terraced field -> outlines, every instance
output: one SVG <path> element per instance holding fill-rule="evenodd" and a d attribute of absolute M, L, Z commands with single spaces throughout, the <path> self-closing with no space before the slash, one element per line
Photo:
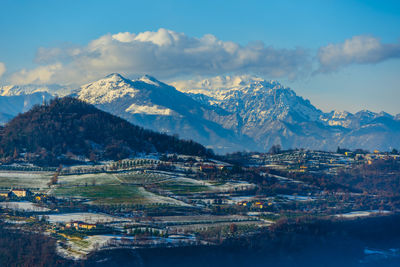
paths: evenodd
<path fill-rule="evenodd" d="M 11 171 L 0 171 L 0 187 L 7 188 L 38 188 L 43 190 L 48 188 L 48 184 L 53 174 L 52 172 L 33 172 Z"/>
<path fill-rule="evenodd" d="M 60 176 L 58 179 L 58 183 L 62 186 L 75 186 L 96 185 L 114 185 L 122 183 L 112 174 L 105 173 L 101 173 L 99 174 L 90 174 L 74 175 L 70 175 Z"/>
<path fill-rule="evenodd" d="M 184 203 L 171 198 L 160 196 L 147 191 L 142 187 L 138 186 L 126 185 L 116 184 L 118 185 L 105 185 L 66 187 L 59 187 L 53 191 L 54 196 L 73 197 L 78 197 L 90 199 L 95 204 L 109 205 L 114 204 L 160 204 L 181 205 L 185 205 Z"/>

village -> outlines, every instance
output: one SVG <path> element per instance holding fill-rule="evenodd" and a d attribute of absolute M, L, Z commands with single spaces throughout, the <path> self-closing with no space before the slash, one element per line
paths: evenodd
<path fill-rule="evenodd" d="M 280 153 L 273 154 L 269 153 L 251 153 L 243 163 L 249 166 L 264 166 L 272 169 L 283 170 L 294 172 L 308 172 L 335 173 L 339 169 L 345 168 L 355 164 L 359 165 L 364 164 L 371 164 L 377 160 L 387 160 L 391 159 L 399 161 L 400 157 L 399 153 L 395 149 L 392 153 L 386 152 L 381 152 L 375 149 L 372 153 L 368 151 L 358 150 L 353 151 L 339 148 L 337 152 L 318 151 L 310 150 L 302 150 L 304 149 L 284 151 Z"/>
<path fill-rule="evenodd" d="M 61 256 L 72 259 L 83 259 L 90 253 L 100 249 L 163 247 L 197 245 L 219 245 L 224 239 L 256 234 L 284 218 L 304 216 L 328 216 L 339 219 L 351 219 L 367 216 L 383 216 L 397 211 L 397 207 L 392 207 L 388 201 L 373 194 L 339 190 L 328 190 L 306 180 L 292 176 L 301 174 L 332 175 L 341 170 L 381 160 L 400 160 L 399 155 L 379 152 L 359 154 L 348 151 L 341 153 L 295 150 L 272 154 L 257 154 L 241 155 L 239 164 L 237 155 L 214 159 L 173 154 L 150 154 L 126 160 L 91 163 L 83 161 L 81 165 L 61 166 L 55 168 L 34 166 L 23 162 L 0 166 L 0 219 L 7 223 L 8 227 L 38 232 L 52 236 L 57 240 L 57 251 Z"/>

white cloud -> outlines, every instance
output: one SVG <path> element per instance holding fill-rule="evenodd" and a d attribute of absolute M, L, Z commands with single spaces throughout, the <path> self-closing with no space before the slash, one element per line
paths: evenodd
<path fill-rule="evenodd" d="M 2 77 L 2 76 L 5 72 L 6 71 L 6 67 L 4 63 L 0 62 L 0 77 Z"/>
<path fill-rule="evenodd" d="M 57 64 L 42 66 L 38 67 L 32 70 L 29 70 L 23 69 L 20 71 L 13 74 L 12 75 L 10 79 L 12 83 L 17 84 L 44 84 L 52 82 L 52 79 L 54 75 L 61 71 L 62 71 L 62 64 L 58 63 L 55 63 Z"/>
<path fill-rule="evenodd" d="M 384 44 L 378 39 L 372 36 L 365 36 L 361 35 L 359 36 L 355 36 L 350 39 L 345 40 L 345 42 L 337 44 L 330 44 L 324 47 L 321 47 L 318 52 L 318 57 L 320 65 L 319 71 L 324 72 L 335 71 L 342 67 L 353 64 L 372 64 L 381 62 L 391 58 L 396 58 L 400 57 L 400 43 L 390 44 Z"/>
<path fill-rule="evenodd" d="M 37 53 L 36 62 L 43 65 L 31 70 L 24 70 L 13 75 L 13 80 L 22 83 L 40 82 L 63 83 L 69 83 L 80 84 L 103 76 L 113 72 L 119 72 L 128 75 L 150 74 L 163 79 L 183 75 L 216 75 L 228 73 L 237 73 L 250 72 L 272 78 L 284 77 L 292 79 L 309 67 L 309 54 L 301 48 L 291 49 L 276 49 L 261 42 L 246 45 L 242 45 L 232 42 L 220 40 L 213 35 L 209 34 L 199 38 L 188 36 L 184 34 L 164 29 L 153 32 L 131 33 L 127 32 L 114 34 L 108 34 L 92 41 L 87 46 L 81 47 L 55 48 L 40 48 Z"/>

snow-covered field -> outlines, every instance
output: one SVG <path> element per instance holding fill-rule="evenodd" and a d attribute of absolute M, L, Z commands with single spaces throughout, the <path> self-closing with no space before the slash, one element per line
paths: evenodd
<path fill-rule="evenodd" d="M 159 221 L 165 223 L 177 223 L 181 224 L 188 223 L 201 223 L 220 222 L 230 222 L 247 221 L 253 219 L 247 216 L 237 215 L 221 215 L 223 216 L 217 215 L 192 215 L 190 216 L 156 216 L 152 218 L 156 221 Z"/>
<path fill-rule="evenodd" d="M 161 196 L 153 193 L 146 190 L 142 187 L 140 187 L 138 188 L 143 198 L 144 197 L 146 199 L 146 203 L 153 204 L 157 203 L 162 204 L 167 204 L 181 206 L 190 206 L 190 205 L 186 203 L 179 200 L 177 200 L 173 198 Z"/>
<path fill-rule="evenodd" d="M 285 199 L 296 201 L 311 201 L 315 200 L 315 198 L 310 196 L 291 195 L 277 195 L 280 197 L 287 198 Z"/>
<path fill-rule="evenodd" d="M 374 210 L 370 210 L 368 211 L 355 211 L 347 213 L 341 214 L 334 215 L 336 216 L 334 217 L 349 218 L 365 217 L 367 216 L 379 214 L 385 214 L 390 213 L 390 211 L 382 210 L 384 211 Z"/>
<path fill-rule="evenodd" d="M 256 196 L 252 195 L 253 196 L 246 196 L 230 197 L 231 198 L 227 200 L 228 205 L 229 204 L 236 204 L 243 201 L 251 201 L 256 200 Z"/>
<path fill-rule="evenodd" d="M 107 184 L 117 184 L 121 183 L 112 174 L 101 173 L 99 174 L 90 174 L 74 175 L 70 175 L 60 176 L 58 179 L 58 183 L 64 185 L 64 184 L 69 185 L 83 185 L 87 184 L 90 185 L 94 184 L 98 185 Z"/>
<path fill-rule="evenodd" d="M 213 187 L 212 189 L 213 191 L 222 192 L 239 191 L 252 190 L 256 188 L 256 185 L 249 183 L 244 182 L 238 183 L 228 182 L 222 185 L 214 186 Z"/>
<path fill-rule="evenodd" d="M 245 182 L 229 182 L 219 185 L 213 185 L 213 184 L 206 181 L 198 180 L 190 178 L 181 177 L 173 179 L 173 181 L 185 183 L 189 183 L 195 185 L 208 186 L 210 190 L 210 191 L 219 192 L 224 192 L 235 191 L 250 190 L 255 188 L 255 186 L 256 185 Z"/>
<path fill-rule="evenodd" d="M 52 173 L 48 172 L 30 172 L 10 171 L 0 171 L 0 187 L 12 187 L 35 188 L 47 188 L 47 184 L 50 180 Z"/>
<path fill-rule="evenodd" d="M 25 201 L 21 201 L 23 202 L 0 202 L 0 206 L 4 208 L 13 209 L 11 210 L 27 211 L 40 212 L 44 212 L 49 211 L 49 209 L 44 207 L 37 206 L 37 205 L 31 202 Z"/>
<path fill-rule="evenodd" d="M 72 213 L 56 214 L 52 214 L 48 215 L 48 218 L 49 222 L 54 223 L 64 223 L 72 221 L 81 221 L 94 224 L 95 223 L 108 223 L 113 222 L 130 221 L 124 218 L 116 217 L 105 214 L 99 213 L 91 213 L 81 212 L 79 213 Z"/>

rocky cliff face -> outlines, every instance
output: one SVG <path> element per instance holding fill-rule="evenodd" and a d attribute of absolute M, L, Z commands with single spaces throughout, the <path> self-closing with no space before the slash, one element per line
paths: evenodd
<path fill-rule="evenodd" d="M 279 144 L 285 148 L 306 147 L 304 148 L 334 150 L 338 146 L 353 148 L 376 149 L 385 150 L 400 146 L 399 118 L 383 112 L 377 113 L 369 111 L 361 111 L 355 114 L 347 112 L 333 111 L 329 113 L 325 113 L 313 106 L 308 100 L 296 95 L 294 91 L 274 81 L 268 81 L 258 78 L 247 76 L 237 76 L 235 77 L 216 77 L 195 83 L 183 84 L 176 83 L 179 89 L 198 101 L 211 106 L 222 109 L 232 114 L 234 120 L 217 121 L 221 125 L 238 133 L 249 136 L 259 145 L 259 149 L 266 150 L 274 144 Z"/>

